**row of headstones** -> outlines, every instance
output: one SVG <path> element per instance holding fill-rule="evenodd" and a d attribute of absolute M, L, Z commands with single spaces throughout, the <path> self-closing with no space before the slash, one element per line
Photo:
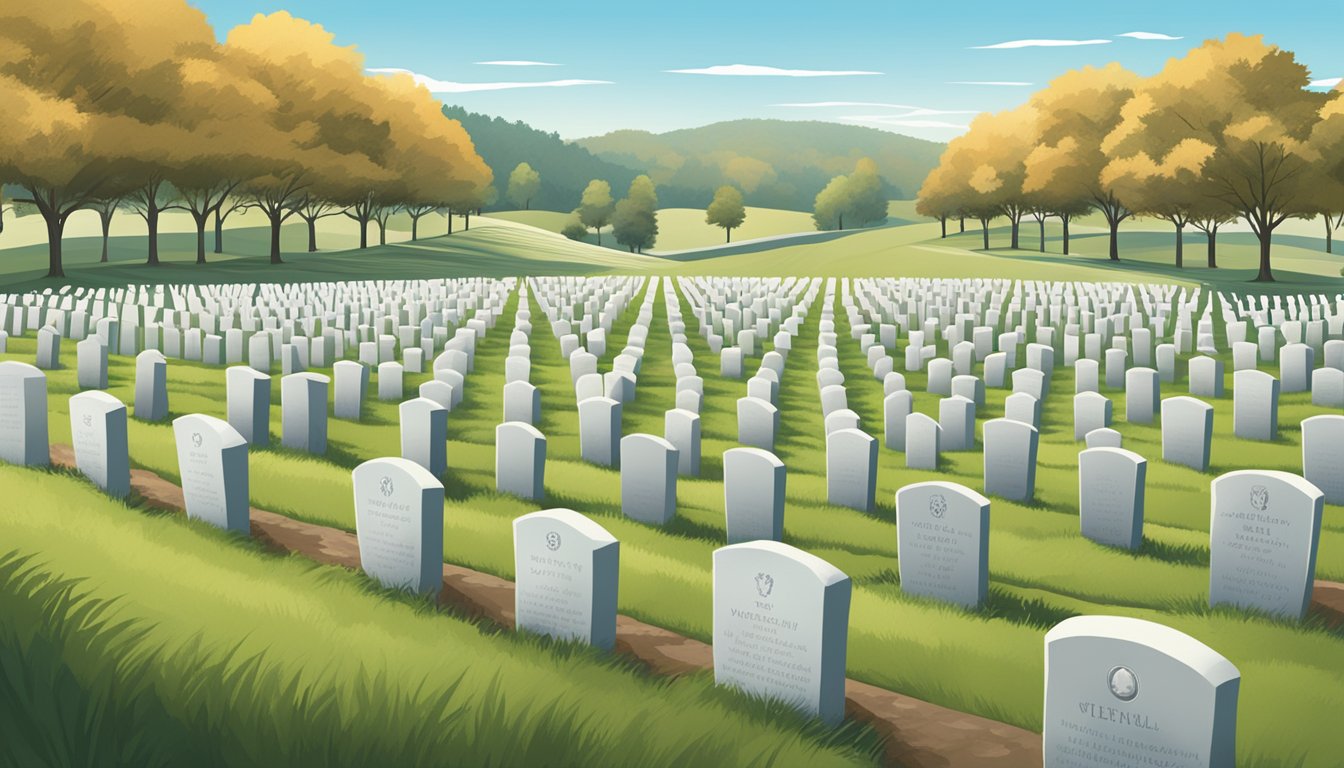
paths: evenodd
<path fill-rule="evenodd" d="M 1228 662 L 1194 640 L 1162 626 L 1130 619 L 1083 617 L 1068 620 L 1047 634 L 1046 757 L 1049 762 L 1078 749 L 1077 726 L 1085 723 L 1096 746 L 1112 740 L 1100 732 L 1121 720 L 1142 727 L 1126 739 L 1126 750 L 1185 749 L 1221 764 L 1231 748 L 1230 725 L 1238 675 Z M 846 641 L 851 585 L 848 577 L 821 559 L 777 541 L 747 541 L 720 548 L 714 555 L 714 658 L 716 683 L 790 703 L 832 725 L 843 720 Z M 615 638 L 619 544 L 603 528 L 573 511 L 553 510 L 524 516 L 515 522 L 516 610 L 518 628 L 610 648 Z M 1302 574 L 1302 567 L 1283 553 L 1284 543 L 1299 544 L 1303 531 L 1319 531 L 1321 500 L 1303 480 L 1280 473 L 1234 473 L 1215 481 L 1211 601 L 1266 608 L 1263 599 L 1283 600 L 1310 589 L 1310 563 L 1305 584 L 1285 584 L 1284 572 Z M 361 567 L 383 586 L 435 593 L 442 586 L 443 484 L 420 464 L 402 457 L 363 462 L 352 474 Z M 951 483 L 923 483 L 901 489 L 897 497 L 900 576 L 903 589 L 965 604 L 981 602 L 987 590 L 988 500 Z M 188 516 L 240 533 L 248 532 L 247 441 L 223 420 L 195 414 L 176 419 L 174 431 Z M 129 484 L 129 468 L 111 465 L 109 447 L 125 445 L 125 407 L 103 392 L 73 395 L 70 408 L 79 468 L 110 492 L 124 494 Z M 26 390 L 46 380 L 41 373 L 16 378 L 8 367 L 1 378 L 6 395 L 15 380 Z M 781 463 L 770 471 L 779 499 L 784 495 Z M 725 475 L 737 475 L 735 462 L 725 457 Z M 1140 679 L 1147 695 L 1136 707 Z M 739 497 L 760 495 L 739 486 Z M 965 568 L 968 554 L 979 568 Z"/>

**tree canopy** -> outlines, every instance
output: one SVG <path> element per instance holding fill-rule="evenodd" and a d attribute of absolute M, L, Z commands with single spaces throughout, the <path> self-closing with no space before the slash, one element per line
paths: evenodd
<path fill-rule="evenodd" d="M 726 233 L 726 242 L 731 242 L 731 232 L 745 221 L 746 214 L 741 191 L 729 184 L 718 188 L 715 192 L 714 197 L 706 211 L 706 223 L 723 228 Z"/>
<path fill-rule="evenodd" d="M 20 188 L 15 201 L 33 206 L 47 223 L 50 277 L 63 277 L 61 240 L 67 219 L 77 210 L 120 199 L 144 218 L 149 228 L 148 262 L 157 263 L 157 217 L 170 207 L 189 211 L 197 225 L 197 262 L 204 262 L 205 225 L 211 213 L 221 218 L 227 201 L 241 196 L 271 220 L 271 262 L 279 262 L 279 230 L 284 221 L 304 209 L 313 218 L 332 207 L 350 211 L 366 230 L 369 221 L 385 222 L 390 210 L 442 205 L 489 184 L 492 176 L 459 123 L 443 116 L 439 102 L 407 75 L 365 76 L 363 57 L 352 48 L 338 46 L 322 27 L 281 12 L 258 16 L 231 31 L 221 44 L 202 13 L 182 0 L 70 0 L 59 7 L 9 4 L 0 9 L 0 116 L 7 128 L 0 135 L 0 181 Z"/>

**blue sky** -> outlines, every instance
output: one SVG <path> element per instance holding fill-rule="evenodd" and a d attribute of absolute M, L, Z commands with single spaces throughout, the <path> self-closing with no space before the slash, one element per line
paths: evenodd
<path fill-rule="evenodd" d="M 865 2 L 792 4 L 695 0 L 675 3 L 590 1 L 585 3 L 396 1 L 374 3 L 325 0 L 191 0 L 210 17 L 221 37 L 254 14 L 283 10 L 325 25 L 342 45 L 357 45 L 370 69 L 404 69 L 420 75 L 444 101 L 576 138 L 623 128 L 663 131 L 737 118 L 817 119 L 865 125 L 942 141 L 957 135 L 977 112 L 1011 108 L 1065 69 L 1116 61 L 1147 75 L 1204 40 L 1234 32 L 1264 34 L 1269 42 L 1294 51 L 1317 80 L 1344 77 L 1338 2 L 1148 1 L 1110 3 L 1046 2 Z"/>

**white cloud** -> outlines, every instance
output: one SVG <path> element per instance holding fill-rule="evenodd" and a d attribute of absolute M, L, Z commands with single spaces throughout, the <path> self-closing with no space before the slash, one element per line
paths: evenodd
<path fill-rule="evenodd" d="M 1329 78 L 1314 80 L 1309 83 L 1309 87 L 1313 87 L 1332 88 L 1340 84 L 1344 79 L 1340 77 L 1333 78 Z"/>
<path fill-rule="evenodd" d="M 1133 32 L 1123 33 L 1117 36 L 1141 40 L 1175 41 L 1185 39 L 1182 37 L 1172 36 L 1160 33 L 1144 32 L 1137 31 Z"/>
<path fill-rule="evenodd" d="M 397 68 L 370 68 L 369 72 L 379 74 L 410 74 L 417 83 L 424 86 L 433 93 L 463 93 L 527 88 L 545 88 L 611 84 L 611 81 L 574 79 L 525 82 L 490 82 L 464 83 L 439 80 L 409 70 Z"/>
<path fill-rule="evenodd" d="M 855 116 L 843 116 L 836 119 L 843 121 L 888 127 L 951 130 L 963 131 L 968 129 L 967 125 L 934 120 L 906 119 L 907 116 L 895 116 L 881 115 L 869 116 L 857 115 Z"/>
<path fill-rule="evenodd" d="M 725 76 L 762 76 L 785 77 L 822 77 L 882 75 L 882 72 L 850 70 L 815 70 L 785 69 L 767 66 L 739 64 L 719 65 L 694 69 L 667 70 L 668 73 Z"/>
<path fill-rule="evenodd" d="M 525 60 L 496 60 L 492 61 L 488 61 L 474 62 L 478 65 L 493 66 L 532 67 L 547 67 L 560 66 L 555 63 Z"/>
<path fill-rule="evenodd" d="M 1018 81 L 951 81 L 947 84 L 962 85 L 980 86 L 1013 87 L 1024 87 L 1034 85 L 1030 82 Z"/>
<path fill-rule="evenodd" d="M 788 103 L 769 105 L 773 107 L 798 108 L 858 107 L 887 108 L 907 111 L 903 114 L 894 117 L 915 117 L 970 114 L 979 114 L 979 110 L 946 110 L 899 104 L 871 102 L 837 101 L 825 102 Z"/>
<path fill-rule="evenodd" d="M 1106 39 L 1075 40 L 1059 39 L 1025 39 L 980 46 L 972 46 L 971 49 L 1013 49 L 1035 47 L 1060 47 L 1108 44 L 1113 41 Z"/>

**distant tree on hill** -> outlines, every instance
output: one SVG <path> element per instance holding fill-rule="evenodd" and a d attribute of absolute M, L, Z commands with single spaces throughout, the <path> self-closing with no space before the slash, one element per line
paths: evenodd
<path fill-rule="evenodd" d="M 525 210 L 529 210 L 531 200 L 541 189 L 541 176 L 526 162 L 521 162 L 514 169 L 509 177 L 506 194 L 507 198 L 516 205 L 521 207 Z"/>
<path fill-rule="evenodd" d="M 588 230 L 581 220 L 579 212 L 576 208 L 570 215 L 560 233 L 571 240 L 580 241 L 586 237 Z"/>
<path fill-rule="evenodd" d="M 640 252 L 654 245 L 658 232 L 656 213 L 657 205 L 656 188 L 647 175 L 639 175 L 631 184 L 627 197 L 616 204 L 612 220 L 613 234 L 618 243 L 626 246 L 633 252 Z"/>
<path fill-rule="evenodd" d="M 745 220 L 746 214 L 742 193 L 735 187 L 726 185 L 720 187 L 716 190 L 712 201 L 706 210 L 706 223 L 724 228 L 726 232 L 726 242 L 731 244 L 731 233 L 733 229 L 740 227 Z"/>
<path fill-rule="evenodd" d="M 614 210 L 614 203 L 608 182 L 595 179 L 589 182 L 582 195 L 578 211 L 581 223 L 596 232 L 598 245 L 601 244 L 601 229 L 610 223 Z"/>
<path fill-rule="evenodd" d="M 815 198 L 813 218 L 818 230 L 844 230 L 847 220 L 850 227 L 864 227 L 884 221 L 887 217 L 888 203 L 876 165 L 871 159 L 863 158 L 858 161 L 853 174 L 834 177 Z"/>

